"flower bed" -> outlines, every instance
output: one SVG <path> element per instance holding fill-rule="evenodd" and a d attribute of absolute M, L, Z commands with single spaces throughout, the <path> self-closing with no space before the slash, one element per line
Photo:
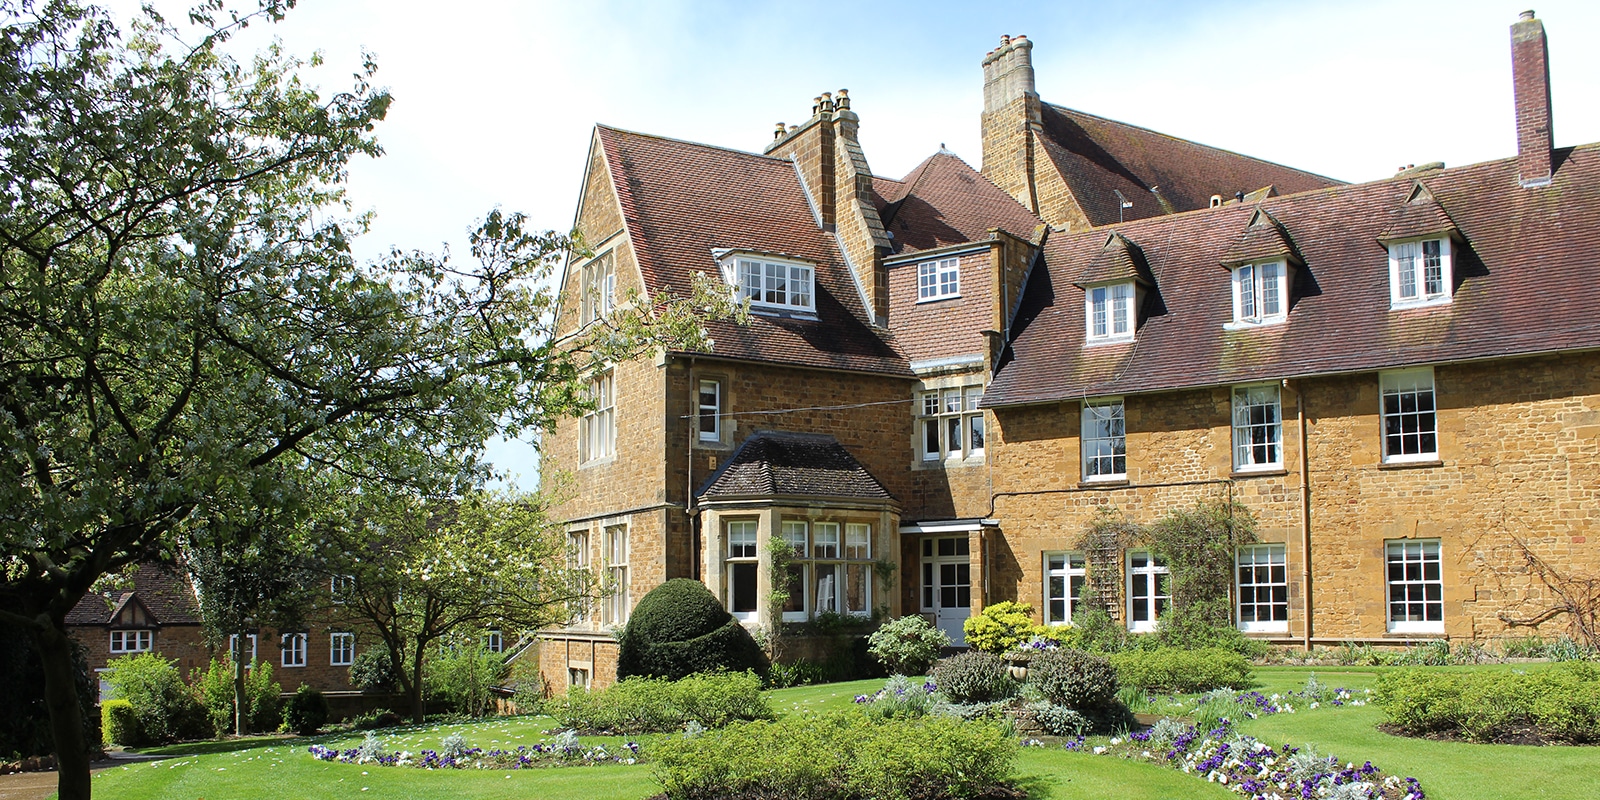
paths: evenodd
<path fill-rule="evenodd" d="M 358 747 L 339 750 L 312 744 L 307 751 L 318 760 L 342 763 L 429 769 L 514 769 L 612 764 L 635 764 L 641 761 L 639 745 L 631 740 L 613 751 L 602 745 L 582 746 L 573 731 L 564 731 L 552 740 L 512 749 L 485 749 L 468 746 L 459 735 L 445 737 L 439 750 L 425 749 L 416 753 L 385 750 L 381 740 L 370 732 Z"/>
<path fill-rule="evenodd" d="M 1150 729 L 1112 740 L 1107 746 L 1087 747 L 1081 739 L 1068 743 L 1067 748 L 1165 765 L 1219 784 L 1240 795 L 1257 800 L 1287 800 L 1291 798 L 1337 798 L 1341 800 L 1425 800 L 1425 795 L 1417 779 L 1387 774 L 1368 761 L 1358 766 L 1353 763 L 1340 764 L 1335 757 L 1285 745 L 1278 749 L 1234 731 L 1231 723 L 1224 722 L 1220 727 L 1204 732 L 1192 725 L 1183 725 L 1166 719 Z"/>

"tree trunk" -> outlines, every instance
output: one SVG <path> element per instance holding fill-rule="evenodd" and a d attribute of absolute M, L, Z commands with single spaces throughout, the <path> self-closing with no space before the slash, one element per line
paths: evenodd
<path fill-rule="evenodd" d="M 230 654 L 234 669 L 233 683 L 234 697 L 234 723 L 235 735 L 242 737 L 248 733 L 249 728 L 247 718 L 248 711 L 245 684 L 245 666 L 242 656 L 242 651 L 247 635 L 242 631 L 236 635 Z"/>
<path fill-rule="evenodd" d="M 58 766 L 58 800 L 87 800 L 91 797 L 90 764 L 76 679 L 71 642 L 63 629 L 52 621 L 41 626 L 37 624 L 29 628 L 41 659 L 45 677 L 45 696 Z"/>
<path fill-rule="evenodd" d="M 425 723 L 425 716 L 423 683 L 423 666 L 425 646 L 418 644 L 413 655 L 413 665 L 411 687 L 411 697 L 414 723 L 419 725 Z"/>

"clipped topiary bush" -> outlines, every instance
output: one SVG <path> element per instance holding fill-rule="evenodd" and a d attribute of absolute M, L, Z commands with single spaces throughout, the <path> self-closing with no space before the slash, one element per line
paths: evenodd
<path fill-rule="evenodd" d="M 1056 630 L 1033 622 L 1033 608 L 1029 605 L 1011 601 L 1003 601 L 985 606 L 979 615 L 967 618 L 962 627 L 967 645 L 977 650 L 995 654 L 1002 654 L 1037 637 L 1051 639 Z"/>
<path fill-rule="evenodd" d="M 724 609 L 721 603 L 701 582 L 679 578 L 667 581 L 640 599 L 619 639 L 618 679 L 636 676 L 678 679 L 691 673 L 721 671 L 766 673 L 767 659 L 748 631 Z"/>
<path fill-rule="evenodd" d="M 924 675 L 937 659 L 941 649 L 950 643 L 949 636 L 919 615 L 909 615 L 887 622 L 868 638 L 869 653 L 883 665 L 891 674 L 913 676 Z"/>
<path fill-rule="evenodd" d="M 1119 688 L 1117 671 L 1106 657 L 1079 650 L 1060 649 L 1040 652 L 1031 659 L 1026 679 L 1052 704 L 1080 710 L 1100 708 L 1113 702 Z"/>
<path fill-rule="evenodd" d="M 1003 660 L 993 654 L 973 650 L 944 659 L 935 664 L 931 676 L 938 691 L 952 703 L 969 704 L 994 702 L 1011 696 L 1018 688 Z"/>
<path fill-rule="evenodd" d="M 109 743 L 126 747 L 137 747 L 145 745 L 146 741 L 139 727 L 139 721 L 131 701 L 124 699 L 105 700 L 101 705 L 102 717 L 102 728 Z"/>
<path fill-rule="evenodd" d="M 320 691 L 306 684 L 301 684 L 294 695 L 287 702 L 283 711 L 283 727 L 303 736 L 313 735 L 326 723 L 329 712 L 328 705 L 324 696 Z"/>
<path fill-rule="evenodd" d="M 1173 648 L 1160 648 L 1149 651 L 1129 651 L 1109 656 L 1121 683 L 1155 693 L 1196 693 L 1223 687 L 1238 689 L 1248 688 L 1251 684 L 1252 670 L 1249 662 L 1237 652 L 1219 648 L 1188 650 Z"/>

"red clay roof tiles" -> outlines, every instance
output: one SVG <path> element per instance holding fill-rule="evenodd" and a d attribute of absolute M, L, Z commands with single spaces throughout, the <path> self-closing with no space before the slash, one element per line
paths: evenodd
<path fill-rule="evenodd" d="M 1593 291 L 1600 240 L 1600 144 L 1557 150 L 1554 183 L 1546 189 L 1518 188 L 1515 158 L 1457 168 L 1429 175 L 1427 186 L 1458 229 L 1463 243 L 1454 249 L 1454 300 L 1444 306 L 1391 310 L 1387 253 L 1380 241 L 1395 209 L 1410 198 L 1414 180 L 1402 178 L 1272 198 L 1261 203 L 1284 227 L 1303 259 L 1285 323 L 1227 330 L 1232 313 L 1228 276 L 1216 266 L 1255 209 L 1236 205 L 1134 222 L 1116 228 L 1144 251 L 1156 283 L 1133 343 L 1084 347 L 1083 292 L 1071 285 L 1105 241 L 1105 230 L 1050 235 L 1044 265 L 1030 276 L 1014 338 L 983 401 L 988 407 L 1388 368 L 1600 346 L 1600 292 Z"/>

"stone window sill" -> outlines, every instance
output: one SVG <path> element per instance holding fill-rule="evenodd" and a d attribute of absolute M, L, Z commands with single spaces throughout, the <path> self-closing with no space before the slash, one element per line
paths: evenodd
<path fill-rule="evenodd" d="M 1130 481 L 1125 479 L 1106 480 L 1084 481 L 1078 483 L 1078 488 L 1090 490 L 1099 489 L 1112 489 L 1128 487 L 1132 485 Z"/>
<path fill-rule="evenodd" d="M 1279 477 L 1287 475 L 1288 471 L 1283 468 L 1275 468 L 1271 469 L 1247 470 L 1235 470 L 1230 475 L 1231 478 L 1236 480 L 1240 479 L 1264 477 Z"/>
<path fill-rule="evenodd" d="M 1385 462 L 1380 462 L 1377 469 L 1384 470 L 1401 470 L 1417 468 L 1424 468 L 1441 467 L 1445 463 L 1440 460 L 1411 461 Z"/>

